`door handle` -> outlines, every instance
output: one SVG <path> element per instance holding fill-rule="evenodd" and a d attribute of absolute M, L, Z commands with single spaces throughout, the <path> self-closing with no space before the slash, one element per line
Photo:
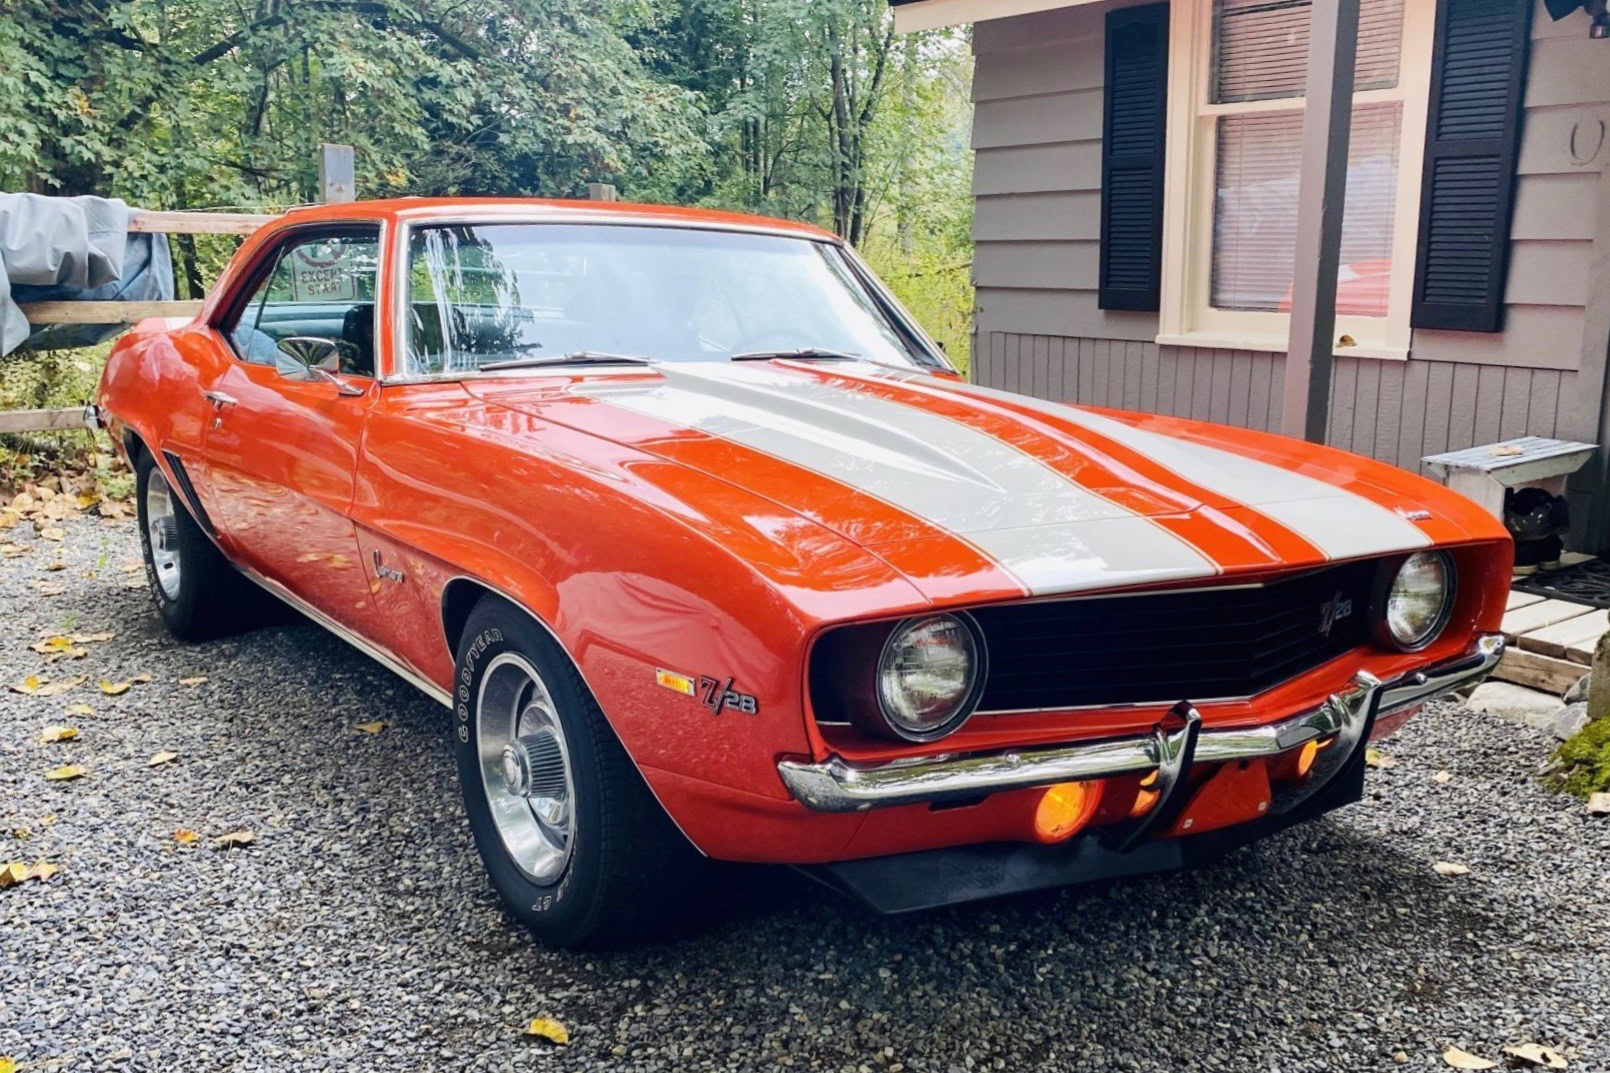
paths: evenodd
<path fill-rule="evenodd" d="M 236 405 L 238 401 L 235 397 L 220 391 L 206 391 L 204 396 L 213 406 L 216 411 L 220 411 L 226 406 Z"/>

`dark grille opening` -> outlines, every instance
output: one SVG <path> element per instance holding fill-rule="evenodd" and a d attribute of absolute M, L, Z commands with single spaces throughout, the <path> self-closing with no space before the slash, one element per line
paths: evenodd
<path fill-rule="evenodd" d="M 980 712 L 1238 697 L 1259 693 L 1365 643 L 1369 636 L 1370 600 L 1380 563 L 1367 561 L 1327 567 L 1252 587 L 1226 586 L 1180 592 L 1017 603 L 973 610 L 989 647 L 989 673 Z M 1338 599 L 1351 610 L 1323 630 L 1327 611 Z"/>

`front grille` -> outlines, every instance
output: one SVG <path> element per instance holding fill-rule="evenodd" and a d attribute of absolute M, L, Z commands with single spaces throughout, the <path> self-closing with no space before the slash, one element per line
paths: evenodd
<path fill-rule="evenodd" d="M 1370 599 L 1379 564 L 1373 560 L 1321 568 L 1255 586 L 1226 586 L 1153 594 L 1026 602 L 977 609 L 973 613 L 983 632 L 989 651 L 988 679 L 979 708 L 982 712 L 1224 698 L 1250 696 L 1296 676 L 1366 642 L 1369 635 Z M 1323 630 L 1327 612 L 1339 603 L 1350 610 Z"/>

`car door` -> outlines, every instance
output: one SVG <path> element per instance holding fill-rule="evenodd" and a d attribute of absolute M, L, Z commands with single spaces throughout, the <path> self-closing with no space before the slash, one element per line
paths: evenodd
<path fill-rule="evenodd" d="M 339 623 L 352 626 L 366 620 L 371 606 L 350 511 L 364 419 L 378 392 L 374 348 L 375 294 L 380 245 L 379 226 L 343 225 L 296 230 L 286 237 L 264 262 L 247 298 L 219 324 L 234 355 L 205 390 L 212 411 L 204 433 L 203 456 L 216 526 L 238 561 L 286 587 L 292 594 Z M 279 346 L 289 339 L 307 354 L 309 340 L 329 341 L 340 367 L 321 374 L 289 362 Z"/>

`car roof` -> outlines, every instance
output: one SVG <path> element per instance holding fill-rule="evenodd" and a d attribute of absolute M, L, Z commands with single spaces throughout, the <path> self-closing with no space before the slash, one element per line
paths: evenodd
<path fill-rule="evenodd" d="M 839 241 L 834 234 L 810 224 L 749 214 L 663 205 L 569 199 L 454 197 L 433 198 L 407 197 L 323 204 L 289 210 L 283 217 L 288 222 L 368 218 L 408 222 L 471 218 L 557 222 L 594 222 L 752 230 Z"/>

